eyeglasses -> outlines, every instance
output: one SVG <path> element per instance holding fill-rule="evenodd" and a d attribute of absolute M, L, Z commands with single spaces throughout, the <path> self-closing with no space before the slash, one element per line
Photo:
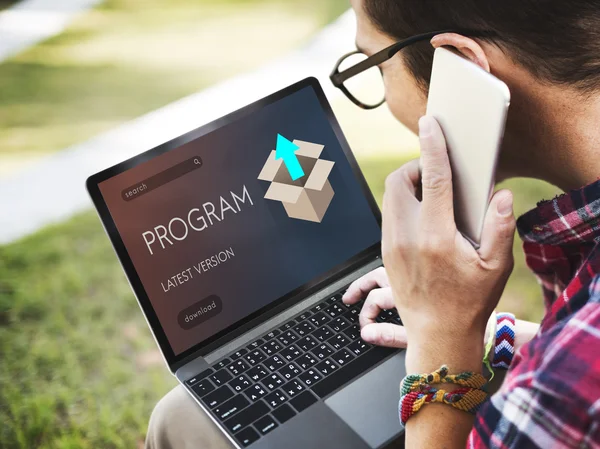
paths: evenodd
<path fill-rule="evenodd" d="M 385 93 L 382 73 L 379 65 L 391 58 L 404 48 L 415 43 L 428 40 L 439 34 L 446 33 L 459 33 L 464 35 L 479 36 L 491 34 L 478 31 L 453 30 L 449 29 L 419 34 L 393 44 L 369 57 L 360 51 L 354 51 L 341 57 L 336 64 L 330 76 L 333 85 L 338 88 L 355 104 L 364 109 L 374 109 L 385 102 Z"/>

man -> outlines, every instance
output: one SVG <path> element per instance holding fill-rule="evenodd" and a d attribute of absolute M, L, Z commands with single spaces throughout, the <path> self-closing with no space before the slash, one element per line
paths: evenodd
<path fill-rule="evenodd" d="M 539 332 L 526 323 L 517 326 L 517 345 L 522 345 L 515 356 L 500 391 L 491 397 L 475 416 L 439 403 L 427 405 L 406 423 L 406 448 L 488 448 L 567 447 L 600 448 L 600 205 L 600 0 L 517 0 L 351 0 L 357 17 L 357 46 L 367 57 L 399 40 L 423 33 L 448 29 L 472 30 L 476 33 L 439 33 L 429 42 L 414 44 L 380 65 L 389 108 L 397 119 L 414 131 L 420 130 L 422 176 L 415 161 L 406 165 L 387 178 L 383 209 L 383 252 L 386 269 L 373 272 L 354 283 L 343 300 L 351 303 L 368 294 L 361 316 L 363 339 L 384 345 L 407 346 L 407 372 L 431 372 L 446 363 L 451 371 L 480 371 L 486 323 L 501 294 L 512 267 L 511 249 L 515 226 L 511 192 L 501 191 L 493 195 L 487 215 L 481 247 L 477 252 L 457 233 L 453 218 L 451 174 L 443 135 L 436 121 L 424 116 L 433 47 L 449 46 L 504 81 L 511 89 L 511 104 L 497 176 L 499 180 L 518 175 L 546 180 L 569 193 L 542 204 L 519 219 L 517 224 L 528 262 L 543 287 L 546 312 Z M 225 441 L 179 387 L 158 404 L 150 423 L 147 447 L 228 447 Z M 372 322 L 377 310 L 396 305 L 406 327 L 392 327 Z M 178 427 L 182 419 L 195 424 Z"/>

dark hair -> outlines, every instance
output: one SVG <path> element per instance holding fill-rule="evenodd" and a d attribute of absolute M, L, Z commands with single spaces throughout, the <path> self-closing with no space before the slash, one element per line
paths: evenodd
<path fill-rule="evenodd" d="M 453 28 L 485 31 L 491 31 L 496 37 L 480 38 L 494 43 L 513 59 L 543 81 L 572 85 L 586 91 L 600 88 L 600 0 L 363 0 L 364 10 L 378 29 L 391 37 L 399 40 L 420 33 Z M 421 85 L 426 88 L 429 83 L 433 52 L 431 45 L 426 41 L 401 50 L 409 69 Z"/>

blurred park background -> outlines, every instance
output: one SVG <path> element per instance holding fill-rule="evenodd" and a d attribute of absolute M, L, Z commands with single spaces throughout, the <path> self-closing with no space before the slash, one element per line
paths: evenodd
<path fill-rule="evenodd" d="M 64 31 L 0 62 L 0 184 L 35 167 L 51 155 L 218 82 L 254 70 L 305 45 L 320 30 L 348 9 L 347 0 L 168 0 L 108 0 L 80 13 Z M 0 247 L 0 448 L 127 448 L 143 446 L 148 417 L 156 401 L 175 385 L 162 360 L 95 212 L 87 211 Z M 359 110 L 340 95 L 331 97 L 333 107 L 377 199 L 381 200 L 385 176 L 410 158 L 418 157 L 418 140 L 394 120 L 385 106 L 371 112 Z M 518 239 L 515 244 L 516 266 L 499 308 L 536 322 L 542 317 L 542 301 L 537 283 L 525 267 Z M 557 189 L 537 181 L 513 180 L 502 186 L 513 189 L 518 214 L 534 206 L 537 200 L 554 196 Z M 0 0 L 0 12 L 17 2 Z M 344 44 L 350 51 L 353 47 L 353 38 Z"/>

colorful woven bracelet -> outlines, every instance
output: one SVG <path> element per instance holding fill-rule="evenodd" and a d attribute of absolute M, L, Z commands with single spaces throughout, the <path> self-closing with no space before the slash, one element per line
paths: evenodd
<path fill-rule="evenodd" d="M 405 426 L 408 419 L 419 411 L 425 404 L 432 403 L 443 403 L 463 411 L 475 414 L 488 397 L 487 393 L 480 389 L 467 387 L 448 392 L 444 390 L 438 390 L 429 386 L 423 391 L 414 391 L 402 396 L 399 403 L 399 416 L 401 424 Z"/>
<path fill-rule="evenodd" d="M 508 313 L 497 313 L 497 326 L 494 353 L 494 357 L 492 363 L 492 368 L 497 368 L 508 369 L 515 353 L 515 315 Z"/>
<path fill-rule="evenodd" d="M 473 372 L 465 372 L 454 375 L 448 375 L 448 366 L 442 365 L 439 369 L 429 374 L 418 374 L 408 375 L 403 378 L 400 387 L 400 395 L 403 396 L 411 392 L 422 391 L 424 386 L 432 384 L 450 383 L 472 388 L 481 389 L 486 385 L 487 381 L 485 377 L 481 374 Z"/>

